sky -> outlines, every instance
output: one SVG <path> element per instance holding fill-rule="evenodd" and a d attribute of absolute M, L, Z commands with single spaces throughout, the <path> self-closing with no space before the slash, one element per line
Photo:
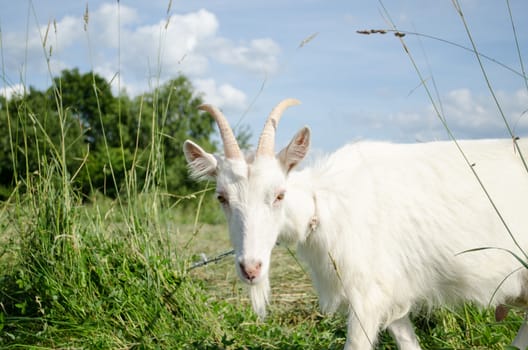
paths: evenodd
<path fill-rule="evenodd" d="M 0 38 L 1 68 L 0 93 L 9 96 L 30 86 L 45 90 L 62 69 L 78 68 L 83 73 L 93 70 L 110 81 L 116 94 L 121 90 L 132 96 L 136 96 L 182 74 L 188 77 L 203 100 L 221 108 L 233 126 L 248 126 L 253 135 L 251 142 L 255 144 L 268 113 L 282 98 L 298 98 L 303 104 L 286 110 L 277 132 L 277 146 L 285 145 L 298 129 L 306 125 L 312 129 L 312 148 L 328 153 L 347 143 L 367 139 L 401 142 L 419 142 L 447 139 L 447 133 L 435 110 L 439 111 L 457 139 L 510 137 L 503 119 L 488 87 L 475 53 L 461 47 L 471 48 L 471 42 L 458 11 L 451 0 L 382 0 L 378 1 L 324 0 L 270 0 L 266 1 L 218 0 L 191 1 L 167 0 L 32 0 L 0 0 Z M 528 85 L 522 75 L 521 60 L 528 65 L 528 2 L 524 0 L 460 0 L 459 5 L 478 51 L 485 56 L 481 59 L 499 106 L 516 136 L 528 136 Z M 356 32 L 371 29 L 394 29 L 406 34 L 401 40 L 393 33 L 364 35 Z M 513 28 L 516 32 L 520 51 L 517 50 Z M 513 19 L 513 26 L 509 16 L 508 3 Z"/>

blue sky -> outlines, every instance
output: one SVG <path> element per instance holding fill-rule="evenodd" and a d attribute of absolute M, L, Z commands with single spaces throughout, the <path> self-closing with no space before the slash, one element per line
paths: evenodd
<path fill-rule="evenodd" d="M 131 0 L 111 1 L 98 0 L 78 1 L 64 0 L 14 1 L 4 4 L 0 13 L 2 68 L 0 92 L 8 94 L 30 85 L 40 88 L 49 87 L 50 79 L 42 44 L 49 23 L 45 51 L 51 53 L 51 74 L 58 74 L 61 69 L 78 67 L 82 72 L 94 70 L 111 81 L 116 92 L 120 86 L 130 95 L 137 95 L 181 73 L 189 77 L 206 102 L 220 106 L 233 125 L 246 123 L 253 131 L 255 143 L 266 116 L 275 104 L 285 97 L 297 97 L 303 104 L 287 110 L 279 128 L 276 142 L 283 146 L 302 125 L 311 126 L 313 134 L 313 147 L 328 152 L 346 143 L 360 139 L 380 139 L 401 142 L 427 141 L 446 138 L 446 134 L 399 39 L 392 34 L 360 35 L 357 30 L 391 28 L 382 9 L 382 3 L 396 27 L 403 32 L 414 32 L 470 46 L 466 32 L 452 2 L 447 0 L 326 1 L 320 0 L 292 1 L 269 1 L 213 0 L 209 1 Z M 404 40 L 430 88 L 436 85 L 441 108 L 448 123 L 457 138 L 509 137 L 491 97 L 474 54 L 449 44 L 419 35 L 406 34 Z M 492 0 L 461 0 L 460 5 L 479 51 L 518 72 L 520 67 L 506 1 Z M 521 75 L 484 59 L 485 68 L 507 118 L 520 136 L 528 136 L 528 90 Z M 524 0 L 509 0 L 522 56 L 528 65 L 528 3 Z M 88 5 L 89 20 L 85 32 L 83 17 Z M 301 46 L 301 42 L 315 34 L 312 39 Z"/>

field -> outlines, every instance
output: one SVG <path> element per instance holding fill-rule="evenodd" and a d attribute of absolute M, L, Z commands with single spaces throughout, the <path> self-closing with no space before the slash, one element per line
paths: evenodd
<path fill-rule="evenodd" d="M 199 220 L 184 219 L 175 207 L 165 205 L 158 193 L 140 194 L 126 205 L 100 198 L 89 204 L 82 204 L 70 193 L 48 179 L 36 179 L 33 195 L 16 195 L 3 205 L 1 213 L 2 226 L 0 347 L 8 349 L 82 349 L 101 348 L 126 349 L 340 349 L 345 341 L 345 317 L 338 315 L 321 315 L 317 310 L 317 300 L 303 267 L 295 258 L 294 250 L 280 245 L 275 249 L 272 270 L 273 297 L 269 319 L 260 322 L 252 313 L 244 288 L 235 275 L 231 257 L 200 267 L 188 270 L 204 253 L 209 259 L 230 249 L 225 226 L 221 224 L 201 224 Z M 522 319 L 514 312 L 503 322 L 495 323 L 492 310 L 481 312 L 468 305 L 455 310 L 439 310 L 429 315 L 417 317 L 415 321 L 424 349 L 501 349 L 513 336 Z M 396 349 L 389 336 L 383 333 L 378 349 Z"/>
<path fill-rule="evenodd" d="M 210 183 L 190 195 L 168 191 L 172 168 L 165 164 L 163 143 L 169 138 L 165 130 L 170 101 L 156 102 L 156 92 L 143 100 L 139 96 L 140 108 L 131 123 L 152 120 L 147 129 L 145 147 L 139 149 L 139 131 L 132 130 L 129 144 L 132 148 L 125 150 L 121 128 L 114 133 L 116 145 L 112 145 L 103 127 L 99 147 L 101 163 L 114 165 L 107 168 L 108 178 L 122 176 L 123 180 L 110 197 L 103 195 L 100 188 L 93 189 L 96 178 L 87 176 L 89 195 L 79 190 L 79 178 L 89 166 L 87 154 L 75 154 L 73 166 L 67 162 L 67 152 L 82 143 L 82 133 L 69 135 L 68 108 L 62 104 L 63 92 L 57 89 L 49 103 L 58 119 L 57 135 L 51 135 L 31 108 L 19 108 L 14 116 L 3 99 L 1 114 L 8 121 L 23 120 L 19 138 L 13 137 L 10 123 L 5 149 L 21 157 L 14 171 L 12 189 L 0 189 L 5 199 L 0 204 L 0 349 L 342 349 L 346 335 L 346 315 L 321 315 L 306 267 L 296 257 L 295 247 L 279 245 L 274 250 L 271 272 L 272 298 L 268 318 L 262 321 L 252 312 L 246 289 L 236 276 L 232 255 L 202 266 L 195 265 L 206 258 L 211 259 L 231 250 L 223 214 L 215 205 Z M 412 316 L 423 349 L 505 349 L 522 323 L 521 310 L 512 310 L 503 322 L 495 322 L 493 309 L 480 310 L 469 304 L 454 309 L 440 309 Z M 115 119 L 106 119 L 96 92 L 95 125 L 116 125 Z M 387 332 L 382 332 L 376 349 L 397 349 Z M 95 91 L 99 91 L 95 76 L 88 75 Z M 171 84 L 167 99 L 177 99 Z M 35 160 L 35 169 L 19 170 Z M 22 98 L 20 105 L 26 107 L 30 104 Z M 420 81 L 426 82 L 417 68 Z M 126 107 L 119 104 L 119 113 Z M 34 141 L 35 148 L 27 146 Z"/>

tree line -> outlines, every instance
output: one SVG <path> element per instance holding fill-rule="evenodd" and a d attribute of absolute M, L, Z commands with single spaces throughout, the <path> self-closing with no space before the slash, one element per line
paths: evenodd
<path fill-rule="evenodd" d="M 78 69 L 63 70 L 59 76 L 54 78 L 50 87 L 42 91 L 31 87 L 23 94 L 15 95 L 9 99 L 0 96 L 0 127 L 5 134 L 0 140 L 0 199 L 6 199 L 16 186 L 26 186 L 33 176 L 43 176 L 43 165 L 54 161 L 60 170 L 66 172 L 71 182 L 78 191 L 87 198 L 97 192 L 115 198 L 130 182 L 139 190 L 145 186 L 164 186 L 169 193 L 186 194 L 196 190 L 196 184 L 189 180 L 181 148 L 183 141 L 189 137 L 213 151 L 217 148 L 213 140 L 214 120 L 196 108 L 203 103 L 202 97 L 194 92 L 192 85 L 186 77 L 180 76 L 141 96 L 129 97 L 125 92 L 115 96 L 108 81 L 93 72 L 80 73 Z M 250 135 L 246 128 L 241 135 L 243 145 Z"/>

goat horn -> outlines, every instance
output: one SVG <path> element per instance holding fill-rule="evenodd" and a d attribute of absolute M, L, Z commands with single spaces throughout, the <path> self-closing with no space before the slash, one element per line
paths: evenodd
<path fill-rule="evenodd" d="M 256 153 L 257 156 L 274 156 L 275 132 L 279 121 L 284 111 L 289 107 L 300 104 L 300 100 L 289 98 L 280 102 L 271 112 L 264 126 L 264 128 L 259 139 L 259 141 Z"/>
<path fill-rule="evenodd" d="M 218 126 L 223 143 L 224 147 L 224 154 L 227 159 L 243 159 L 242 154 L 236 139 L 231 128 L 222 112 L 215 107 L 211 105 L 207 104 L 203 104 L 198 107 L 198 109 L 208 112 L 215 120 Z"/>

